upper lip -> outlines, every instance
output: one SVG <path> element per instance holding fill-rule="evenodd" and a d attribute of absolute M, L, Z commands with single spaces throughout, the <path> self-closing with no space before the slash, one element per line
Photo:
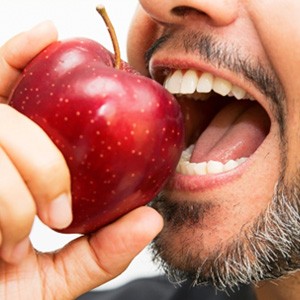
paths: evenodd
<path fill-rule="evenodd" d="M 207 72 L 212 74 L 215 76 L 225 79 L 234 84 L 242 88 L 258 102 L 266 111 L 272 120 L 272 112 L 269 104 L 264 95 L 248 80 L 239 74 L 235 74 L 235 73 L 229 70 L 223 69 L 219 69 L 209 64 L 198 59 L 192 60 L 188 59 L 188 60 L 168 57 L 156 59 L 154 55 L 149 64 L 149 72 L 152 78 L 162 84 L 164 80 L 168 75 L 171 72 L 178 69 L 183 70 L 187 70 L 191 69 L 196 70 L 202 72 Z"/>

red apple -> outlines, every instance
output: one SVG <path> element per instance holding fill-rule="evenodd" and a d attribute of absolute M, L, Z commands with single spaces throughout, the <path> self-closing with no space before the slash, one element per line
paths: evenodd
<path fill-rule="evenodd" d="M 89 233 L 111 222 L 129 211 L 150 201 L 162 188 L 175 169 L 183 147 L 183 120 L 180 108 L 174 97 L 156 82 L 137 73 L 125 62 L 121 63 L 120 69 L 114 68 L 115 62 L 114 55 L 96 42 L 88 39 L 77 38 L 69 40 L 55 42 L 33 59 L 25 69 L 10 98 L 10 105 L 33 120 L 47 133 L 64 155 L 71 173 L 72 201 L 74 219 L 70 226 L 61 231 L 67 233 Z"/>

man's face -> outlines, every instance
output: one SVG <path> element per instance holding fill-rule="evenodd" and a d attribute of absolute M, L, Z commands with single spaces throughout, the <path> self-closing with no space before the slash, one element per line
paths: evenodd
<path fill-rule="evenodd" d="M 284 0 L 280 1 L 262 0 L 211 1 L 207 0 L 177 0 L 171 1 L 141 0 L 129 35 L 128 56 L 130 63 L 142 73 L 151 76 L 163 84 L 178 98 L 185 116 L 186 124 L 186 148 L 176 173 L 162 194 L 153 204 L 165 217 L 165 227 L 156 242 L 156 250 L 161 258 L 167 262 L 174 277 L 183 273 L 198 283 L 205 281 L 213 282 L 220 288 L 279 276 L 299 266 L 296 259 L 299 227 L 299 158 L 297 154 L 300 144 L 300 107 L 298 98 L 300 89 L 300 22 L 299 16 L 300 4 L 299 0 Z"/>

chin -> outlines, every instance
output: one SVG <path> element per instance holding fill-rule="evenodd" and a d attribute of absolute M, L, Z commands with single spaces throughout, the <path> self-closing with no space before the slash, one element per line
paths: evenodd
<path fill-rule="evenodd" d="M 234 289 L 244 284 L 254 284 L 266 280 L 274 280 L 293 272 L 300 268 L 300 239 L 299 235 L 300 225 L 299 211 L 300 207 L 300 179 L 298 174 L 292 182 L 286 184 L 283 177 L 279 179 L 269 204 L 255 218 L 251 217 L 248 221 L 243 222 L 243 218 L 237 218 L 232 222 L 233 215 L 220 212 L 220 206 L 216 206 L 210 201 L 196 201 L 166 198 L 171 194 L 163 193 L 152 202 L 151 206 L 158 210 L 164 217 L 165 225 L 159 236 L 153 241 L 152 246 L 154 261 L 159 264 L 169 277 L 172 282 L 179 284 L 186 280 L 190 280 L 192 285 L 212 285 L 218 290 Z"/>

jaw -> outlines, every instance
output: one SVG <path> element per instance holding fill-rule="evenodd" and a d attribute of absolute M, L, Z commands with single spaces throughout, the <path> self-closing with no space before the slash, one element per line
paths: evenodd
<path fill-rule="evenodd" d="M 252 226 L 261 214 L 266 210 L 272 199 L 274 190 L 282 167 L 282 152 L 277 145 L 280 145 L 279 129 L 275 118 L 265 106 L 265 102 L 253 101 L 253 91 L 243 87 L 248 95 L 245 99 L 238 100 L 232 97 L 216 95 L 216 92 L 210 92 L 206 100 L 202 101 L 204 97 L 197 92 L 186 94 L 177 91 L 174 93 L 181 105 L 186 118 L 186 147 L 192 149 L 184 151 L 176 173 L 170 180 L 163 193 L 163 200 L 167 207 L 181 206 L 190 207 L 197 211 L 198 216 L 193 225 L 188 220 L 178 226 L 173 222 L 180 216 L 165 219 L 165 226 L 160 239 L 166 239 L 168 244 L 168 253 L 182 251 L 189 253 L 203 261 L 211 254 L 217 250 L 224 249 Z M 181 266 L 181 258 L 171 255 L 173 264 Z M 243 106 L 249 107 L 255 111 L 245 114 Z M 235 120 L 241 118 L 242 122 L 231 122 L 230 117 L 235 114 Z M 226 169 L 227 163 L 233 167 Z M 244 159 L 237 163 L 242 158 Z"/>
<path fill-rule="evenodd" d="M 176 248 L 183 243 L 182 239 L 191 241 L 190 247 L 195 247 L 197 252 L 201 249 L 199 253 L 203 259 L 208 255 L 216 250 L 219 246 L 226 248 L 226 245 L 234 240 L 245 230 L 250 226 L 254 224 L 257 219 L 267 208 L 271 202 L 274 190 L 278 179 L 279 167 L 280 163 L 277 155 L 267 149 L 260 149 L 261 153 L 251 161 L 233 171 L 227 172 L 223 174 L 198 176 L 189 176 L 176 174 L 171 180 L 163 193 L 166 202 L 188 205 L 197 204 L 199 208 L 199 219 L 191 228 L 188 221 L 187 226 L 177 227 L 169 221 L 165 221 L 165 229 L 168 233 L 168 243 L 172 244 Z"/>
<path fill-rule="evenodd" d="M 242 244 L 247 250 L 248 237 L 252 237 L 252 230 L 271 204 L 274 191 L 280 170 L 280 160 L 278 154 L 273 151 L 269 151 L 269 147 L 275 149 L 277 145 L 276 136 L 271 142 L 272 130 L 270 136 L 270 145 L 268 140 L 252 160 L 232 171 L 215 175 L 191 176 L 176 174 L 171 180 L 158 201 L 154 201 L 153 206 L 164 216 L 164 228 L 155 242 L 156 253 L 168 267 L 180 270 L 186 276 L 191 276 L 191 280 L 196 280 L 202 265 L 201 274 L 203 280 L 210 280 L 209 273 L 213 261 L 221 255 L 225 258 L 235 254 L 235 245 Z M 254 259 L 252 251 L 243 253 L 249 260 Z M 222 267 L 222 258 L 220 262 Z"/>

